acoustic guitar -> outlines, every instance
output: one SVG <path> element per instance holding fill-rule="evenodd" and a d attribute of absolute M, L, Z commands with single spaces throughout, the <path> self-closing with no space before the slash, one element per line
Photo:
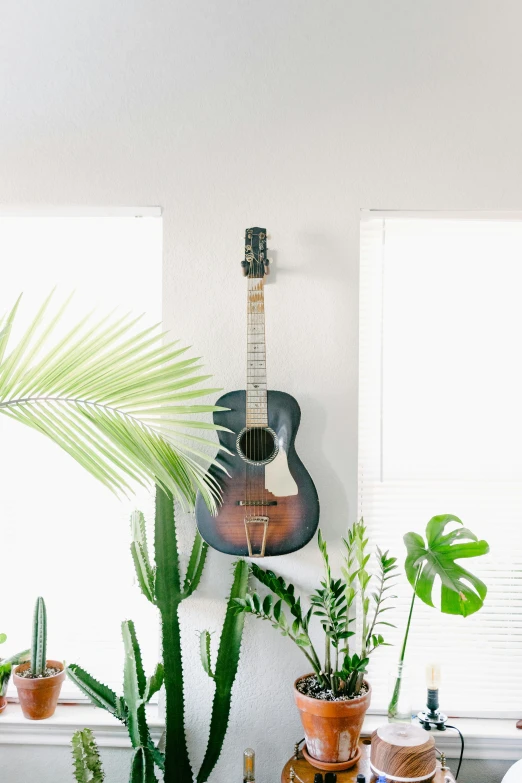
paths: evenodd
<path fill-rule="evenodd" d="M 231 431 L 218 431 L 219 441 L 229 452 L 222 452 L 220 460 L 228 475 L 212 467 L 212 473 L 222 486 L 222 502 L 215 517 L 210 513 L 201 495 L 196 498 L 196 520 L 201 535 L 210 546 L 222 552 L 238 556 L 261 557 L 287 554 L 303 547 L 314 536 L 319 520 L 319 502 L 314 483 L 297 454 L 294 444 L 301 417 L 299 405 L 292 395 L 279 391 L 267 390 L 264 299 L 264 279 L 270 268 L 266 253 L 266 229 L 250 227 L 245 234 L 245 258 L 242 262 L 243 271 L 248 280 L 247 303 L 247 360 L 246 389 L 226 393 L 215 403 L 229 410 L 214 412 L 214 422 Z"/>

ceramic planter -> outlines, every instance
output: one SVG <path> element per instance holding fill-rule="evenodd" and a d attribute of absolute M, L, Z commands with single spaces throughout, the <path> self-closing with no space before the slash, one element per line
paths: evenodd
<path fill-rule="evenodd" d="M 297 683 L 309 674 L 296 680 L 294 687 L 294 697 L 299 710 L 307 745 L 303 752 L 316 767 L 332 771 L 346 769 L 354 766 L 360 756 L 359 741 L 365 715 L 371 703 L 371 686 L 365 681 L 368 690 L 362 695 L 354 699 L 342 701 L 325 701 L 313 698 L 299 692 L 296 687 Z"/>
<path fill-rule="evenodd" d="M 1 696 L 0 694 L 0 713 L 2 713 L 5 709 L 7 705 L 7 700 L 6 696 Z"/>
<path fill-rule="evenodd" d="M 20 703 L 24 717 L 33 720 L 39 720 L 51 717 L 55 711 L 65 674 L 63 663 L 53 660 L 47 660 L 47 667 L 58 668 L 59 672 L 53 676 L 34 679 L 21 677 L 17 673 L 26 670 L 30 667 L 30 662 L 19 665 L 14 669 L 13 680 L 17 690 Z"/>

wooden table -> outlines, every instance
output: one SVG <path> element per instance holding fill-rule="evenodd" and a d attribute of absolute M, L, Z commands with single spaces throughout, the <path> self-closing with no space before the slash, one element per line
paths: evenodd
<path fill-rule="evenodd" d="M 370 756 L 370 739 L 362 739 L 360 743 L 361 745 L 362 755 L 358 764 L 352 769 L 337 773 L 337 783 L 355 783 L 356 779 L 358 773 L 363 773 L 366 777 L 366 782 L 371 783 L 376 780 L 375 776 L 371 773 L 369 760 Z M 292 766 L 296 774 L 295 783 L 313 783 L 315 774 L 320 771 L 310 765 L 304 758 L 301 752 L 299 752 L 298 758 L 293 757 L 288 761 L 283 770 L 281 777 L 281 783 L 289 783 L 290 779 L 290 770 Z M 437 763 L 437 772 L 432 783 L 455 783 L 455 780 L 449 769 L 441 770 L 439 761 Z M 323 778 L 326 773 L 322 772 Z"/>

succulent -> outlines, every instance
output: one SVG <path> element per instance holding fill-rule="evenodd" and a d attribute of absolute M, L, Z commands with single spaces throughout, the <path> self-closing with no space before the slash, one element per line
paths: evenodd
<path fill-rule="evenodd" d="M 141 656 L 132 621 L 125 621 L 122 626 L 125 649 L 124 694 L 120 697 L 77 665 L 70 665 L 67 670 L 69 676 L 96 706 L 106 709 L 127 726 L 134 751 L 130 783 L 154 783 L 156 766 L 164 771 L 164 783 L 193 783 L 194 777 L 186 743 L 180 623 L 178 614 L 181 603 L 193 594 L 199 584 L 204 568 L 208 547 L 199 534 L 195 535 L 185 576 L 181 576 L 173 496 L 157 487 L 154 538 L 155 562 L 154 566 L 148 551 L 145 520 L 141 512 L 135 512 L 131 519 L 132 539 L 131 550 L 140 587 L 146 598 L 158 608 L 161 617 L 163 661 L 149 679 L 145 678 L 141 662 Z M 241 560 L 234 565 L 232 585 L 220 638 L 216 664 L 212 667 L 209 634 L 204 632 L 204 668 L 216 684 L 212 708 L 207 749 L 196 779 L 197 783 L 206 783 L 219 758 L 228 726 L 233 685 L 238 668 L 244 622 L 244 617 L 235 611 L 236 600 L 245 598 L 248 581 L 248 566 Z M 155 747 L 151 739 L 146 719 L 145 705 L 164 682 L 166 697 L 166 724 L 164 754 Z"/>
<path fill-rule="evenodd" d="M 105 776 L 103 771 L 98 749 L 94 736 L 90 729 L 86 728 L 85 729 L 76 731 L 71 740 L 75 780 L 79 783 L 103 783 Z"/>
<path fill-rule="evenodd" d="M 143 669 L 140 647 L 138 643 L 133 622 L 129 620 L 122 622 L 122 634 L 125 652 L 123 696 L 119 696 L 106 685 L 98 681 L 78 665 L 72 664 L 66 669 L 70 678 L 95 705 L 110 712 L 127 727 L 131 744 L 135 750 L 132 763 L 131 783 L 139 783 L 157 780 L 154 771 L 155 764 L 162 769 L 164 765 L 163 756 L 154 745 L 147 723 L 145 707 L 152 696 L 160 689 L 163 682 L 163 666 L 159 663 L 153 675 L 147 679 Z M 76 778 L 82 783 L 84 778 Z M 99 778 L 92 778 L 93 783 Z"/>

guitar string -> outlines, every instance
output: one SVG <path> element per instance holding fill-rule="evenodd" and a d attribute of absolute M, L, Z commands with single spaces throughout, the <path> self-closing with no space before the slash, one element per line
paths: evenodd
<path fill-rule="evenodd" d="M 246 429 L 245 436 L 245 445 L 248 449 L 248 422 L 249 418 L 248 409 L 248 372 L 249 350 L 249 321 L 250 315 L 249 292 L 249 281 L 247 281 L 247 339 L 246 343 L 247 359 L 247 384 L 245 392 L 245 416 L 246 414 L 245 425 Z M 248 512 L 249 488 L 249 465 L 245 460 L 245 506 L 244 510 L 245 522 Z M 248 232 L 246 232 L 245 239 L 245 245 L 248 245 Z M 248 254 L 245 246 L 245 258 L 247 259 Z M 248 272 L 248 278 L 250 275 L 250 266 Z M 245 528 L 246 534 L 248 532 Z"/>

